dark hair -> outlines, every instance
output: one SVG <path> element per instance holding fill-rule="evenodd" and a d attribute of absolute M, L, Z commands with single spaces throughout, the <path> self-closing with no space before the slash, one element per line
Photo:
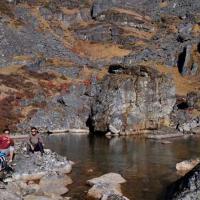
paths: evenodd
<path fill-rule="evenodd" d="M 3 134 L 4 133 L 8 131 L 10 134 L 10 129 L 7 128 L 3 130 Z"/>
<path fill-rule="evenodd" d="M 36 127 L 31 127 L 31 133 L 34 129 L 35 131 L 33 132 L 39 133 Z"/>
<path fill-rule="evenodd" d="M 31 127 L 31 130 L 37 130 L 37 128 L 35 127 Z"/>

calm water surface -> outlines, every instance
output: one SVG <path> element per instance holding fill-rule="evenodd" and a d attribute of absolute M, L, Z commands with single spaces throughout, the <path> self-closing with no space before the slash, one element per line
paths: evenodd
<path fill-rule="evenodd" d="M 179 177 L 175 168 L 176 163 L 186 159 L 194 158 L 200 156 L 200 138 L 196 137 L 182 138 L 170 140 L 173 143 L 167 144 L 163 144 L 159 141 L 151 140 L 147 140 L 142 138 L 128 137 L 117 137 L 110 139 L 103 137 L 80 135 L 75 135 L 70 134 L 66 135 L 60 135 L 58 136 L 54 135 L 48 136 L 45 140 L 48 148 L 50 148 L 60 154 L 75 162 L 71 176 L 74 182 L 69 188 L 70 192 L 67 196 L 71 196 L 73 200 L 80 200 L 84 199 L 89 187 L 85 184 L 88 179 L 99 176 L 109 172 L 114 172 L 119 173 L 128 181 L 122 187 L 124 195 L 128 197 L 131 200 L 150 200 L 163 199 L 162 196 L 164 189 L 167 185 L 175 180 Z"/>

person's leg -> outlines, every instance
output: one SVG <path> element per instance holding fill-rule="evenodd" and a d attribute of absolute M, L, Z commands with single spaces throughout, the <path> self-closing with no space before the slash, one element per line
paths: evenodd
<path fill-rule="evenodd" d="M 14 153 L 14 146 L 10 146 L 9 149 L 9 163 L 13 161 Z"/>
<path fill-rule="evenodd" d="M 44 152 L 44 150 L 43 146 L 41 142 L 38 142 L 35 147 L 34 150 L 35 151 L 40 151 L 41 153 L 42 156 Z"/>
<path fill-rule="evenodd" d="M 30 144 L 27 143 L 27 153 L 32 152 L 30 153 L 34 153 L 34 151 L 31 147 Z"/>

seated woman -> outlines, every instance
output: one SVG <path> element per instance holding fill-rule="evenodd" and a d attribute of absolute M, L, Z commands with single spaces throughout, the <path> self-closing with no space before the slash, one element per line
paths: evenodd
<path fill-rule="evenodd" d="M 14 154 L 14 143 L 13 139 L 10 138 L 10 131 L 9 129 L 5 129 L 4 128 L 3 133 L 4 134 L 0 135 L 0 152 L 6 153 L 4 154 L 8 157 L 9 157 L 8 163 L 9 162 L 10 164 L 13 160 Z"/>
<path fill-rule="evenodd" d="M 43 141 L 41 136 L 38 131 L 35 127 L 32 127 L 31 130 L 31 132 L 28 138 L 27 145 L 27 151 L 30 152 L 34 153 L 36 151 L 40 151 L 42 156 L 44 152 L 43 143 Z"/>

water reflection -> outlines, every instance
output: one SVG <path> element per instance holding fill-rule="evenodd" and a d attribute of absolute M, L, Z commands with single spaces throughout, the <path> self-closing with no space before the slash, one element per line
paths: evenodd
<path fill-rule="evenodd" d="M 73 135 L 69 134 L 64 136 L 49 136 L 45 139 L 48 147 L 76 162 L 72 175 L 75 181 L 72 187 L 70 195 L 75 199 L 85 199 L 84 194 L 89 189 L 85 184 L 86 180 L 110 172 L 116 172 L 122 174 L 128 182 L 123 185 L 124 194 L 131 199 L 144 200 L 154 200 L 160 198 L 160 194 L 167 185 L 178 178 L 175 169 L 175 164 L 185 159 L 189 159 L 200 155 L 200 150 L 199 146 L 200 142 L 200 138 L 174 139 L 171 144 L 162 144 L 161 142 L 152 140 L 146 140 L 141 138 L 127 137 L 114 138 L 110 140 L 105 137 L 101 137 L 80 135 Z"/>

